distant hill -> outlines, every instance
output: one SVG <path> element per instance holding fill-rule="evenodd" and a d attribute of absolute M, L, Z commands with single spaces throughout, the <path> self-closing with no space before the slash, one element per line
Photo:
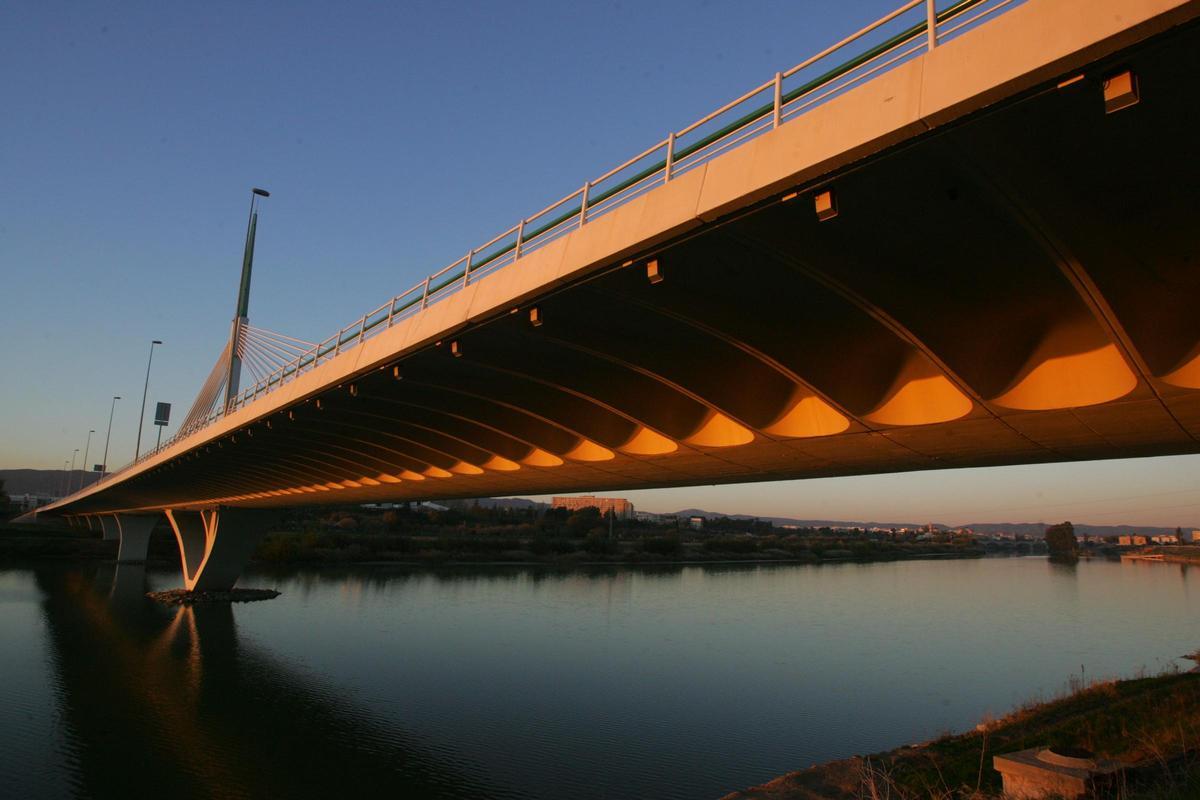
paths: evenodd
<path fill-rule="evenodd" d="M 79 489 L 81 478 L 84 486 L 90 485 L 98 479 L 100 474 L 78 470 L 0 469 L 0 480 L 4 481 L 5 491 L 10 495 L 20 495 L 27 494 L 57 497 L 61 495 L 65 480 L 75 490 Z"/>
<path fill-rule="evenodd" d="M 479 498 L 475 499 L 442 501 L 442 504 L 452 508 L 469 508 L 477 505 L 481 508 L 549 509 L 549 504 L 521 498 Z"/>
<path fill-rule="evenodd" d="M 858 521 L 809 519 L 719 513 L 692 508 L 675 511 L 676 516 L 685 517 L 700 516 L 708 519 L 720 517 L 735 519 L 758 519 L 771 522 L 775 525 L 793 525 L 798 527 L 863 528 L 919 528 L 931 523 Z M 1078 535 L 1101 537 L 1125 535 L 1134 533 L 1153 535 L 1175 533 L 1175 527 L 1165 527 L 1121 524 L 1117 525 L 1093 525 L 1076 523 L 1074 527 Z M 959 526 L 950 526 L 939 523 L 932 523 L 936 529 L 969 528 L 977 533 L 992 534 L 1003 532 L 1041 537 L 1048 526 L 1044 523 L 1006 523 L 975 523 Z M 1191 529 L 1190 525 L 1183 528 Z"/>

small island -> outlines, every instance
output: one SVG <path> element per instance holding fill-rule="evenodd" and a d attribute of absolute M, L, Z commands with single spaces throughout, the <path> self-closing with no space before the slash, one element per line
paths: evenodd
<path fill-rule="evenodd" d="M 234 588 L 226 591 L 191 591 L 184 589 L 176 589 L 163 591 L 147 592 L 146 597 L 157 602 L 169 605 L 187 605 L 217 603 L 252 602 L 272 599 L 279 596 L 281 592 L 271 589 Z"/>

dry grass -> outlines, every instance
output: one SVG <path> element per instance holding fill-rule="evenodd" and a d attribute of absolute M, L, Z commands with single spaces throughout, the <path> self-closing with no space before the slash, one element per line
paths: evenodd
<path fill-rule="evenodd" d="M 1170 673 L 1155 677 L 1120 681 L 1099 681 L 1086 686 L 1074 681 L 1068 694 L 1047 702 L 1031 702 L 998 719 L 981 723 L 973 733 L 944 737 L 919 748 L 907 748 L 872 759 L 883 765 L 879 773 L 887 776 L 888 797 L 897 800 L 967 800 L 996 796 L 1001 788 L 999 775 L 990 767 L 993 755 L 1034 747 L 1055 746 L 1082 746 L 1101 756 L 1141 767 L 1130 775 L 1133 782 L 1119 788 L 1121 796 L 1130 797 L 1145 781 L 1170 783 L 1191 768 L 1190 757 L 1200 746 L 1200 675 L 1192 673 Z M 882 787 L 870 787 L 858 797 L 868 798 L 880 793 Z"/>
<path fill-rule="evenodd" d="M 1085 747 L 1100 756 L 1136 765 L 1109 795 L 1114 800 L 1195 800 L 1200 797 L 1200 673 L 1174 673 L 1117 681 L 1099 681 L 1084 685 L 1082 676 L 1072 681 L 1061 697 L 1028 703 L 997 719 L 986 719 L 970 733 L 945 736 L 925 744 L 819 766 L 787 775 L 759 787 L 730 795 L 725 800 L 986 800 L 1000 797 L 1000 777 L 991 766 L 994 755 L 1035 747 L 1056 746 Z"/>

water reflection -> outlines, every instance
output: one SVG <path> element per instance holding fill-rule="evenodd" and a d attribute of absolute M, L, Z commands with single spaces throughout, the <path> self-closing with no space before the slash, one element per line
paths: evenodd
<path fill-rule="evenodd" d="M 36 571 L 36 583 L 44 594 L 43 609 L 78 793 L 93 797 L 161 795 L 174 797 L 341 797 L 349 784 L 359 793 L 441 798 L 513 796 L 473 779 L 469 765 L 430 751 L 402 733 L 396 720 L 382 720 L 333 687 L 296 672 L 240 639 L 233 608 L 228 605 L 165 608 L 144 599 L 145 571 L 140 565 L 103 566 L 90 571 L 50 569 Z"/>
<path fill-rule="evenodd" d="M 1038 558 L 872 564 L 601 567 L 572 570 L 460 567 L 421 569 L 394 566 L 251 571 L 246 585 L 280 588 L 284 595 L 269 602 L 228 607 L 170 608 L 147 602 L 143 590 L 177 585 L 178 573 L 131 565 L 0 571 L 0 642 L 0 729 L 0 793 L 15 796 L 333 796 L 391 794 L 419 797 L 628 798 L 713 798 L 811 763 L 923 740 L 1061 689 L 1072 676 L 1101 677 L 1162 668 L 1196 647 L 1200 594 L 1189 590 L 1198 573 L 1167 564 L 1085 561 L 1065 570 Z"/>

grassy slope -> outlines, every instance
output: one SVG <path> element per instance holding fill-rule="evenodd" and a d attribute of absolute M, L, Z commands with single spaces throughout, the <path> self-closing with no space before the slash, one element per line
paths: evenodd
<path fill-rule="evenodd" d="M 729 795 L 728 800 L 797 800 L 887 797 L 897 800 L 928 798 L 943 800 L 998 796 L 1001 778 L 992 768 L 992 756 L 1027 748 L 1058 745 L 1087 747 L 1101 756 L 1144 766 L 1134 773 L 1120 796 L 1129 800 L 1171 800 L 1200 797 L 1200 769 L 1182 756 L 1200 748 L 1200 673 L 1184 673 L 1097 684 L 1054 701 L 1028 705 L 999 720 L 982 724 L 977 730 L 864 758 L 849 759 L 787 775 L 759 787 Z"/>

